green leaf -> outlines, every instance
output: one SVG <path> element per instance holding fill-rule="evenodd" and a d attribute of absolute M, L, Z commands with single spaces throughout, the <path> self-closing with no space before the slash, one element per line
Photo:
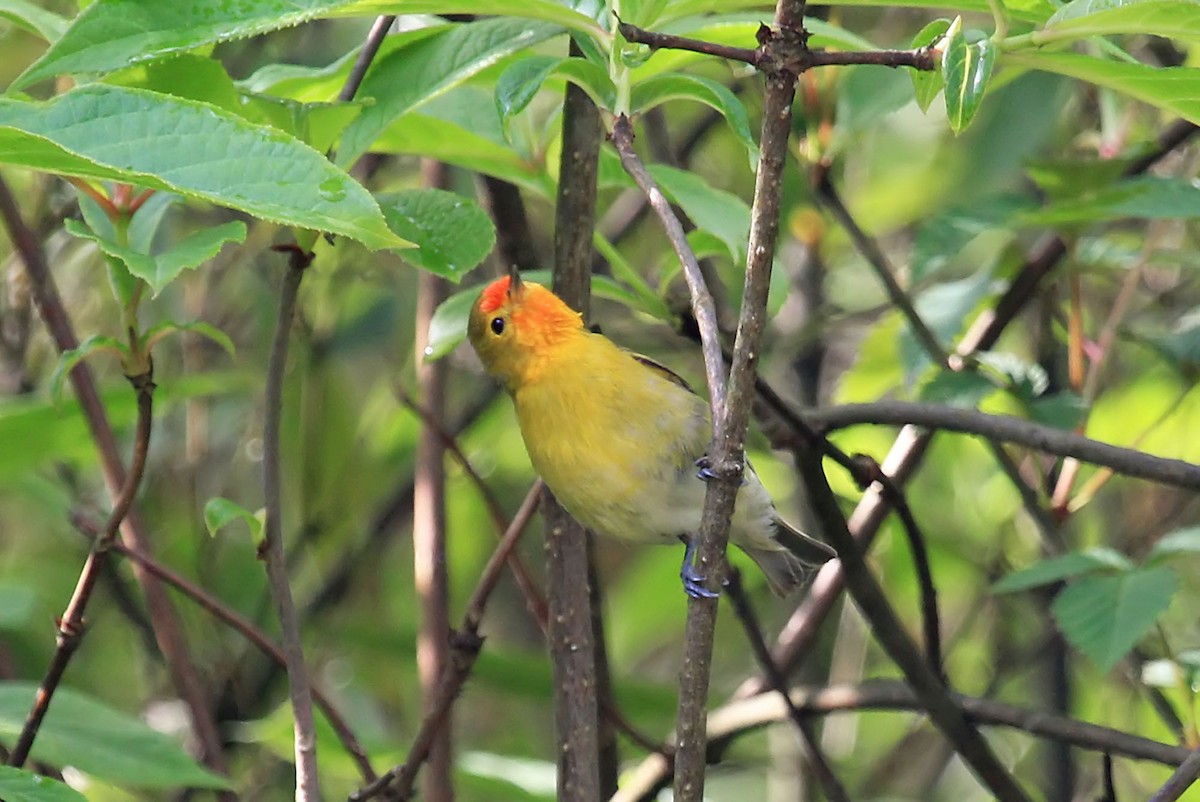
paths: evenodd
<path fill-rule="evenodd" d="M 1005 194 L 974 199 L 968 204 L 942 211 L 920 226 L 914 242 L 911 265 L 913 283 L 921 282 L 940 271 L 976 237 L 983 233 L 1011 227 L 1011 220 L 1017 213 L 1033 207 L 1032 202 L 1026 197 L 1014 194 Z"/>
<path fill-rule="evenodd" d="M 0 629 L 20 629 L 27 624 L 34 609 L 34 603 L 37 597 L 37 593 L 32 585 L 12 582 L 0 582 Z"/>
<path fill-rule="evenodd" d="M 465 338 L 470 311 L 481 291 L 482 287 L 472 287 L 452 295 L 439 305 L 431 319 L 427 343 L 424 356 L 427 361 L 437 360 L 454 350 Z M 591 286 L 594 296 L 620 302 L 635 308 L 640 306 L 638 298 L 626 288 L 605 276 L 592 274 Z M 549 286 L 551 281 L 551 273 L 547 270 L 521 271 L 522 280 Z"/>
<path fill-rule="evenodd" d="M 393 121 L 493 64 L 502 57 L 561 33 L 563 29 L 556 25 L 518 19 L 498 17 L 474 22 L 444 26 L 442 30 L 378 59 L 368 73 L 358 93 L 358 99 L 374 101 L 348 127 L 343 135 L 338 155 L 338 164 L 351 165 Z"/>
<path fill-rule="evenodd" d="M 998 389 L 995 383 L 982 373 L 968 370 L 958 371 L 941 370 L 921 387 L 918 396 L 920 400 L 935 403 L 944 403 L 959 407 L 972 408 Z"/>
<path fill-rule="evenodd" d="M 724 242 L 735 265 L 741 265 L 745 261 L 750 222 L 750 208 L 742 199 L 731 193 L 710 186 L 704 179 L 693 173 L 662 165 L 650 165 L 649 171 L 668 198 L 679 205 L 697 227 L 714 234 Z"/>
<path fill-rule="evenodd" d="M 1113 576 L 1086 576 L 1067 586 L 1056 598 L 1051 608 L 1061 630 L 1071 643 L 1095 662 L 1104 671 L 1111 669 L 1154 625 L 1160 614 L 1166 610 L 1178 586 L 1178 577 L 1170 568 L 1156 567 L 1131 571 Z"/>
<path fill-rule="evenodd" d="M 64 381 L 71 370 L 85 359 L 100 352 L 108 352 L 119 358 L 123 363 L 132 356 L 127 345 L 108 336 L 94 335 L 77 347 L 61 353 L 50 379 L 50 391 L 53 402 L 57 405 L 61 402 Z"/>
<path fill-rule="evenodd" d="M 41 103 L 0 98 L 0 162 L 84 178 L 122 181 L 224 205 L 270 221 L 353 237 L 373 249 L 406 245 L 390 231 L 369 192 L 311 147 L 273 128 L 253 124 L 208 105 L 141 90 L 90 84 Z"/>
<path fill-rule="evenodd" d="M 86 797 L 63 783 L 48 777 L 8 766 L 0 766 L 0 798 L 8 802 L 87 802 Z"/>
<path fill-rule="evenodd" d="M 1157 67 L 1106 60 L 1076 54 L 1021 50 L 1005 53 L 1006 65 L 1041 70 L 1080 79 L 1125 94 L 1200 125 L 1200 69 L 1185 67 Z"/>
<path fill-rule="evenodd" d="M 497 83 L 495 91 L 496 105 L 499 113 L 505 122 L 512 116 L 524 110 L 546 81 L 554 77 L 562 77 L 581 87 L 601 109 L 612 109 L 615 104 L 615 86 L 604 69 L 583 58 L 574 57 L 565 59 L 556 57 L 536 55 L 520 59 L 503 73 Z"/>
<path fill-rule="evenodd" d="M 964 131 L 969 125 L 981 103 L 996 60 L 996 50 L 993 42 L 988 38 L 970 43 L 961 28 L 961 19 L 956 19 L 946 34 L 942 59 L 942 70 L 946 111 L 951 128 L 956 134 Z"/>
<path fill-rule="evenodd" d="M 1125 573 L 1134 570 L 1135 566 L 1128 558 L 1116 551 L 1106 548 L 1097 548 L 1082 552 L 1072 553 L 1044 560 L 1034 565 L 1008 575 L 995 583 L 992 589 L 995 594 L 1003 594 L 1026 590 L 1097 572 L 1115 570 Z"/>
<path fill-rule="evenodd" d="M 241 505 L 221 497 L 213 497 L 205 505 L 203 515 L 206 527 L 210 535 L 214 537 L 223 529 L 231 524 L 240 521 L 244 522 L 249 529 L 253 542 L 257 544 L 261 543 L 263 536 L 265 510 L 261 510 L 257 513 L 253 513 Z"/>
<path fill-rule="evenodd" d="M 749 118 L 744 106 L 734 93 L 717 81 L 700 76 L 683 73 L 676 73 L 652 77 L 635 85 L 632 90 L 631 105 L 634 112 L 643 112 L 669 100 L 680 99 L 696 101 L 711 107 L 722 115 L 739 141 L 746 147 L 752 166 L 757 163 L 758 147 L 750 128 Z"/>
<path fill-rule="evenodd" d="M 107 255 L 121 260 L 132 274 L 149 284 L 155 296 L 184 270 L 194 268 L 216 255 L 224 244 L 231 241 L 242 242 L 246 234 L 245 224 L 239 221 L 230 222 L 211 228 L 206 228 L 189 235 L 164 253 L 154 256 L 125 247 L 98 235 L 74 220 L 66 220 L 65 229 L 73 235 L 93 241 Z"/>
<path fill-rule="evenodd" d="M 933 100 L 943 88 L 943 78 L 940 70 L 918 70 L 909 68 L 909 72 L 913 84 L 915 99 L 922 112 L 927 112 Z M 914 36 L 911 42 L 911 48 L 915 49 L 928 46 L 942 38 L 950 28 L 951 21 L 942 17 L 929 23 Z"/>
<path fill-rule="evenodd" d="M 1017 398 L 1027 404 L 1031 403 L 1045 392 L 1049 385 L 1049 377 L 1042 366 L 1011 353 L 990 351 L 976 355 L 978 361 L 1003 379 Z"/>
<path fill-rule="evenodd" d="M 1177 555 L 1195 555 L 1200 554 L 1200 526 L 1194 526 L 1174 531 L 1164 536 L 1156 543 L 1147 556 L 1147 561 L 1151 562 Z"/>
<path fill-rule="evenodd" d="M 156 325 L 147 331 L 143 336 L 144 348 L 148 353 L 152 351 L 156 344 L 170 334 L 177 332 L 189 332 L 205 337 L 218 345 L 232 357 L 236 356 L 236 349 L 230 337 L 219 329 L 203 321 L 196 321 L 188 323 L 180 323 L 168 321 Z"/>
<path fill-rule="evenodd" d="M 418 249 L 404 251 L 401 256 L 415 265 L 457 282 L 466 273 L 485 259 L 495 243 L 496 232 L 489 215 L 473 201 L 459 194 L 438 189 L 411 189 L 376 197 L 392 230 L 416 244 Z"/>
<path fill-rule="evenodd" d="M 1129 218 L 1158 219 L 1187 219 L 1200 215 L 1200 185 L 1189 179 L 1140 175 L 1080 196 L 1064 199 L 1040 209 L 1027 211 L 1018 216 L 1019 223 L 1036 226 L 1053 226 L 1071 224 L 1087 224 Z"/>
<path fill-rule="evenodd" d="M 961 330 L 969 312 L 992 290 L 993 280 L 990 266 L 985 266 L 972 275 L 962 279 L 935 284 L 924 289 L 914 300 L 915 311 L 938 341 L 944 344 Z M 908 376 L 914 376 L 929 363 L 930 357 L 905 321 L 899 337 L 900 354 Z"/>
<path fill-rule="evenodd" d="M 872 7 L 938 9 L 949 11 L 972 11 L 987 15 L 991 12 L 987 0 L 832 0 L 828 5 L 838 7 Z M 1041 23 L 1051 15 L 1056 7 L 1045 0 L 1005 0 L 1000 6 L 1009 18 Z M 672 19 L 709 12 L 713 9 L 713 0 L 673 0 L 668 9 L 668 16 Z M 723 9 L 750 8 L 762 8 L 762 0 L 725 0 L 720 4 Z M 810 21 L 806 19 L 806 28 Z"/>
<path fill-rule="evenodd" d="M 1087 402 L 1077 392 L 1063 391 L 1050 395 L 1043 395 L 1033 400 L 1028 405 L 1029 414 L 1032 420 L 1054 428 L 1070 431 L 1075 429 L 1085 420 L 1088 410 Z"/>
<path fill-rule="evenodd" d="M 186 755 L 179 744 L 133 717 L 113 709 L 69 688 L 58 687 L 31 753 L 31 759 L 59 767 L 68 765 L 102 780 L 118 785 L 157 789 L 189 787 L 219 789 L 231 788 L 226 779 L 203 768 Z M 30 682 L 2 682 L 0 686 L 0 740 L 11 747 L 21 730 L 38 686 Z"/>
<path fill-rule="evenodd" d="M 0 0 L 0 18 L 39 36 L 51 43 L 59 39 L 70 23 L 66 18 L 26 0 Z"/>
<path fill-rule="evenodd" d="M 1073 0 L 1054 13 L 1042 29 L 1032 33 L 1031 38 L 1035 44 L 1042 45 L 1052 42 L 1095 36 L 1147 34 L 1194 43 L 1200 42 L 1200 3 L 1195 0 Z"/>

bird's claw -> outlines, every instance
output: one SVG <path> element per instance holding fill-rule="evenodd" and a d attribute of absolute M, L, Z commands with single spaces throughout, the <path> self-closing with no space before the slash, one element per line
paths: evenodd
<path fill-rule="evenodd" d="M 684 558 L 681 566 L 680 575 L 685 592 L 692 598 L 718 598 L 721 593 L 708 589 L 707 584 L 707 577 L 699 571 L 694 562 L 696 547 L 695 542 L 689 539 L 685 539 L 686 548 Z"/>
<path fill-rule="evenodd" d="M 706 481 L 714 480 L 719 478 L 717 474 L 712 470 L 710 458 L 706 455 L 695 460 L 695 466 L 699 469 L 696 474 L 697 478 Z"/>

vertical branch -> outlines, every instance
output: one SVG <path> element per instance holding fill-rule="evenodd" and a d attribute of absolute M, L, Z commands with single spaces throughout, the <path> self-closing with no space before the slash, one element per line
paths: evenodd
<path fill-rule="evenodd" d="M 222 744 L 203 683 L 196 671 L 175 610 L 161 582 L 139 566 L 135 566 L 135 576 L 143 593 L 159 647 L 162 651 L 174 686 L 189 710 L 192 728 L 207 766 L 219 773 L 227 773 Z M 15 249 L 19 252 L 29 277 L 32 295 L 39 314 L 59 353 L 76 348 L 79 344 L 39 241 L 23 219 L 7 183 L 0 179 L 0 213 Z M 113 432 L 93 378 L 85 363 L 79 363 L 69 373 L 69 378 L 100 459 L 102 475 L 110 497 L 116 502 L 125 484 L 125 472 Z M 131 507 L 118 528 L 129 545 L 149 555 L 153 551 L 135 508 Z M 232 794 L 222 794 L 223 798 L 232 798 Z"/>
<path fill-rule="evenodd" d="M 288 578 L 282 535 L 282 515 L 280 453 L 283 384 L 290 336 L 299 288 L 304 271 L 312 261 L 312 255 L 295 245 L 278 249 L 288 252 L 289 262 L 280 293 L 279 312 L 268 361 L 263 436 L 263 479 L 266 514 L 264 541 L 259 551 L 265 561 L 269 586 L 281 627 L 281 640 L 286 662 L 294 720 L 297 802 L 314 802 L 320 797 L 316 754 L 317 745 L 310 688 L 304 658 L 298 620 Z"/>
<path fill-rule="evenodd" d="M 714 403 L 714 440 L 708 458 L 718 478 L 709 483 L 702 520 L 697 562 L 700 573 L 722 565 L 736 493 L 740 484 L 746 431 L 754 392 L 754 379 L 761 336 L 766 320 L 766 301 L 779 224 L 782 177 L 790 131 L 797 76 L 784 70 L 766 75 L 759 163 L 753 200 L 743 301 L 734 347 L 726 403 L 723 408 Z M 681 802 L 702 800 L 705 776 L 707 699 L 716 615 L 716 599 L 692 598 L 689 602 L 676 729 L 677 734 L 675 798 Z M 762 47 L 804 47 L 802 27 L 804 0 L 779 0 L 775 16 L 776 30 L 763 34 Z"/>
<path fill-rule="evenodd" d="M 423 357 L 430 322 L 437 307 L 447 296 L 447 281 L 424 269 L 418 275 L 415 343 L 418 402 L 433 418 L 423 423 L 416 448 L 413 511 L 414 578 L 421 611 L 417 648 L 418 669 L 425 713 L 431 709 L 440 679 L 450 658 L 444 462 L 445 448 L 440 432 L 443 424 L 445 361 L 426 363 Z M 452 716 L 448 714 L 445 724 L 438 729 L 429 756 L 429 769 L 424 782 L 423 796 L 431 802 L 453 802 Z M 445 189 L 448 177 L 446 165 L 437 161 L 422 160 L 423 185 Z"/>
<path fill-rule="evenodd" d="M 601 752 L 597 679 L 597 636 L 600 632 L 598 597 L 586 530 L 568 516 L 546 490 L 543 499 L 549 608 L 549 645 L 553 667 L 559 798 L 586 801 L 602 799 L 599 762 Z M 563 115 L 563 141 L 555 225 L 555 257 L 553 283 L 556 294 L 587 317 L 589 308 L 592 235 L 594 227 L 601 125 L 598 111 L 588 96 L 574 84 L 568 84 Z"/>

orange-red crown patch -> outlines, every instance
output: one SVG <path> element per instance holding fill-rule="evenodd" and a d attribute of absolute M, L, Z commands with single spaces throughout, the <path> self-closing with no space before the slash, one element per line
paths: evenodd
<path fill-rule="evenodd" d="M 494 281 L 485 288 L 479 299 L 479 309 L 482 314 L 490 314 L 502 306 L 506 300 L 511 280 L 509 276 L 504 276 Z"/>

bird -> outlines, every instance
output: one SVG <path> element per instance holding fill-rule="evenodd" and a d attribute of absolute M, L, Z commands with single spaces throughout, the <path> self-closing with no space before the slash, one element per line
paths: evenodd
<path fill-rule="evenodd" d="M 706 450 L 712 436 L 709 407 L 676 373 L 650 359 L 625 349 L 585 326 L 581 315 L 544 286 L 524 280 L 515 270 L 485 286 L 469 312 L 467 337 L 487 372 L 498 380 L 512 400 L 530 462 L 565 510 L 577 521 L 598 534 L 630 542 L 667 544 L 682 541 L 686 547 L 680 574 L 686 592 L 692 597 L 716 597 L 694 562 L 709 470 Z M 785 596 L 801 585 L 814 568 L 836 556 L 831 548 L 783 521 L 754 469 L 747 464 L 730 525 L 729 540 L 756 562 L 776 595 Z"/>

